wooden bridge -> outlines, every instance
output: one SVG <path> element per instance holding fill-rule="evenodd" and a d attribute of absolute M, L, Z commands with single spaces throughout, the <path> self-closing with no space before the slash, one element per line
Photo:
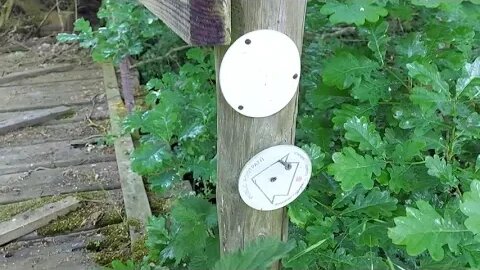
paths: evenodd
<path fill-rule="evenodd" d="M 79 51 L 70 51 L 63 55 L 44 55 L 35 47 L 27 51 L 0 54 L 0 269 L 16 270 L 31 269 L 96 269 L 97 263 L 108 263 L 109 259 L 129 253 L 131 247 L 129 233 L 136 238 L 133 226 L 128 227 L 127 220 L 138 219 L 141 225 L 151 213 L 141 178 L 130 172 L 128 157 L 133 147 L 130 136 L 119 136 L 120 128 L 119 118 L 123 110 L 113 67 L 106 65 L 102 67 L 91 62 L 88 55 Z M 51 50 L 62 50 L 52 45 L 46 45 Z"/>

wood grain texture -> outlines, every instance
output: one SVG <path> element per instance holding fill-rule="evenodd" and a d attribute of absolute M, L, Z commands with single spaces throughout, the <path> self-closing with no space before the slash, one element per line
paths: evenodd
<path fill-rule="evenodd" d="M 8 74 L 2 77 L 0 77 L 0 84 L 3 84 L 11 82 L 16 80 L 20 80 L 43 75 L 50 73 L 57 72 L 62 72 L 70 70 L 74 68 L 74 65 L 70 64 L 62 64 L 60 65 L 59 65 L 48 67 L 37 69 L 30 70 L 19 72 Z"/>
<path fill-rule="evenodd" d="M 34 171 L 27 175 L 23 173 L 0 175 L 0 204 L 7 204 L 48 196 L 99 190 L 111 190 L 120 188 L 116 162 L 105 162 L 95 164 Z"/>
<path fill-rule="evenodd" d="M 224 45 L 230 43 L 230 11 L 228 3 L 229 0 L 140 0 L 140 2 L 159 18 L 187 43 L 194 45 Z"/>
<path fill-rule="evenodd" d="M 102 268 L 94 263 L 88 256 L 88 252 L 85 247 L 90 242 L 101 241 L 106 238 L 99 229 L 89 231 L 51 237 L 45 237 L 40 239 L 17 242 L 12 243 L 0 248 L 0 269 L 11 270 L 52 270 L 56 269 L 61 270 L 97 270 Z"/>
<path fill-rule="evenodd" d="M 244 247 L 253 240 L 267 236 L 285 240 L 287 235 L 287 221 L 285 209 L 266 212 L 257 211 L 247 206 L 240 197 L 238 190 L 238 180 L 241 170 L 248 160 L 260 151 L 272 146 L 282 144 L 293 144 L 295 136 L 295 126 L 297 110 L 297 96 L 282 110 L 273 116 L 262 118 L 251 118 L 243 116 L 230 107 L 223 96 L 218 81 L 218 72 L 222 58 L 227 50 L 226 46 L 218 46 L 216 50 L 216 68 L 217 72 L 218 112 L 217 118 L 218 126 L 218 166 L 217 205 L 219 220 L 221 249 L 222 253 L 230 252 Z M 307 0 L 232 0 L 232 41 L 248 32 L 260 29 L 271 29 L 285 33 L 295 41 L 300 51 L 302 46 L 306 5 Z"/>
<path fill-rule="evenodd" d="M 71 111 L 71 108 L 65 106 L 55 107 L 55 108 L 39 110 L 31 111 L 21 112 L 11 118 L 3 120 L 0 120 L 0 135 L 2 135 L 15 130 L 29 126 L 37 125 L 47 121 L 51 120 L 68 113 Z"/>
<path fill-rule="evenodd" d="M 93 100 L 97 97 L 97 101 L 103 90 L 103 82 L 99 79 L 63 82 L 61 83 L 57 82 L 34 85 L 29 85 L 2 87 L 0 89 L 0 113 L 9 112 L 14 112 L 41 109 L 49 108 L 63 105 L 67 106 L 91 104 Z"/>
<path fill-rule="evenodd" d="M 80 206 L 80 201 L 74 197 L 68 197 L 58 202 L 51 203 L 35 209 L 30 210 L 26 212 L 13 217 L 11 220 L 0 223 L 0 246 L 29 233 L 41 227 L 46 225 L 51 221 L 74 210 Z"/>
<path fill-rule="evenodd" d="M 126 214 L 128 219 L 136 220 L 143 225 L 138 228 L 130 227 L 130 236 L 133 243 L 140 235 L 144 233 L 146 223 L 151 215 L 151 211 L 143 180 L 140 176 L 131 170 L 130 155 L 134 148 L 132 140 L 129 134 L 122 135 L 121 119 L 126 115 L 126 110 L 121 99 L 114 67 L 110 64 L 103 64 L 104 82 L 109 108 L 111 124 L 111 133 L 118 136 L 114 143 L 120 181 L 122 189 Z"/>
<path fill-rule="evenodd" d="M 112 152 L 112 148 L 99 148 L 89 149 L 85 147 L 72 148 L 70 141 L 57 141 L 32 145 L 9 147 L 0 147 L 0 175 L 3 175 L 30 171 L 41 167 L 46 168 L 56 168 L 72 166 L 76 166 L 101 162 L 115 161 L 115 156 Z"/>

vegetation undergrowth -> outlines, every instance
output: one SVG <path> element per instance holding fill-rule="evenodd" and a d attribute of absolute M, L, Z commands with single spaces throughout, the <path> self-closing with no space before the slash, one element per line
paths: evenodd
<path fill-rule="evenodd" d="M 290 243 L 279 243 L 268 239 L 254 243 L 244 251 L 219 259 L 217 217 L 214 203 L 216 166 L 215 83 L 212 53 L 208 48 L 191 48 L 183 57 L 180 50 L 171 55 L 167 46 L 183 46 L 164 26 L 143 8 L 130 1 L 123 0 L 114 3 L 127 3 L 129 16 L 114 16 L 118 12 L 125 12 L 124 6 L 104 1 L 102 18 L 123 18 L 107 21 L 107 27 L 93 31 L 83 20 L 76 23 L 79 34 L 58 36 L 63 41 L 79 40 L 83 46 L 93 48 L 93 55 L 116 61 L 116 57 L 107 52 L 127 51 L 144 61 L 161 51 L 170 57 L 159 58 L 155 66 L 139 67 L 146 85 L 148 110 L 134 112 L 125 120 L 125 131 L 142 133 L 141 144 L 131 156 L 134 170 L 146 177 L 151 189 L 160 195 L 185 181 L 191 182 L 195 195 L 182 196 L 173 202 L 169 213 L 150 219 L 146 244 L 149 253 L 141 261 L 113 262 L 113 269 L 264 269 L 279 257 L 285 269 L 477 269 L 480 264 L 480 154 L 480 2 L 456 0 L 363 0 L 329 1 L 309 0 L 306 21 L 301 88 L 296 142 L 310 154 L 314 167 L 309 187 L 289 208 L 290 228 Z"/>

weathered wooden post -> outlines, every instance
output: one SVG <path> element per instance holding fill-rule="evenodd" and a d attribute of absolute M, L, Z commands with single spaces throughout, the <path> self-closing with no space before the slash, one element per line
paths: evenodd
<path fill-rule="evenodd" d="M 238 182 L 241 170 L 247 161 L 259 152 L 271 146 L 282 144 L 294 144 L 297 109 L 297 95 L 279 112 L 269 117 L 257 118 L 247 117 L 238 113 L 226 102 L 219 85 L 218 75 L 221 62 L 229 46 L 222 46 L 234 41 L 247 32 L 262 29 L 276 30 L 289 36 L 296 44 L 300 51 L 302 47 L 305 14 L 307 0 L 141 0 L 141 2 L 168 25 L 187 42 L 196 45 L 215 45 L 217 77 L 218 133 L 218 169 L 217 204 L 222 254 L 242 248 L 251 241 L 263 236 L 268 236 L 283 240 L 287 238 L 287 220 L 285 208 L 272 211 L 258 211 L 251 208 L 242 201 L 238 191 Z"/>

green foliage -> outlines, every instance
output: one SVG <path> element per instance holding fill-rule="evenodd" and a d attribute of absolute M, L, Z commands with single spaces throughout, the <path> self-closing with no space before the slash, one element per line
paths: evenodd
<path fill-rule="evenodd" d="M 307 191 L 290 206 L 289 218 L 297 227 L 292 230 L 298 249 L 310 250 L 286 265 L 287 269 L 459 269 L 480 267 L 479 239 L 480 223 L 478 212 L 480 197 L 480 171 L 477 167 L 479 157 L 480 45 L 480 28 L 469 23 L 480 18 L 480 5 L 470 1 L 325 1 L 310 0 L 307 16 L 304 54 L 303 94 L 301 98 L 297 133 L 299 144 L 318 145 L 324 156 L 321 169 L 315 171 Z M 354 27 L 356 32 L 331 36 L 331 29 Z M 358 12 L 362 6 L 364 13 Z"/>
<path fill-rule="evenodd" d="M 238 251 L 221 258 L 215 265 L 214 270 L 223 270 L 227 269 L 232 270 L 267 270 L 275 262 L 287 256 L 287 255 L 295 246 L 294 242 L 284 243 L 277 240 L 269 239 L 261 239 L 252 243 L 243 250 Z"/>
<path fill-rule="evenodd" d="M 323 6 L 321 10 L 322 14 L 328 15 L 332 14 L 329 18 L 332 23 L 353 23 L 357 25 L 363 25 L 365 21 L 374 22 L 378 21 L 380 17 L 385 17 L 388 13 L 388 11 L 374 0 L 348 0 L 342 3 L 335 1 L 330 1 Z"/>
<path fill-rule="evenodd" d="M 117 63 L 126 56 L 134 56 L 139 55 L 146 50 L 146 45 L 153 42 L 165 33 L 168 35 L 168 28 L 161 24 L 157 18 L 146 9 L 139 5 L 136 1 L 128 0 L 104 0 L 97 16 L 107 24 L 94 31 L 89 22 L 82 18 L 76 21 L 74 29 L 78 34 L 72 34 L 62 33 L 57 36 L 58 42 L 69 42 L 78 41 L 83 48 L 92 48 L 92 56 L 94 60 L 99 62 L 110 61 Z"/>
<path fill-rule="evenodd" d="M 210 51 L 195 48 L 188 51 L 187 56 L 189 61 L 182 66 L 178 73 L 165 73 L 161 79 L 151 79 L 147 84 L 148 93 L 146 97 L 146 102 L 151 109 L 144 111 L 137 111 L 127 118 L 125 122 L 125 129 L 130 132 L 137 130 L 147 135 L 143 137 L 141 146 L 135 150 L 132 156 L 132 165 L 134 170 L 142 175 L 147 176 L 153 190 L 160 192 L 164 191 L 182 180 L 192 180 L 196 182 L 209 183 L 215 182 L 216 168 L 215 156 L 216 152 L 216 136 L 215 73 L 213 67 L 213 57 Z M 185 178 L 191 173 L 193 179 Z M 206 191 L 207 194 L 213 191 Z"/>
<path fill-rule="evenodd" d="M 427 249 L 433 259 L 439 261 L 444 258 L 444 252 L 443 245 L 448 245 L 451 251 L 456 250 L 458 244 L 462 238 L 460 234 L 466 232 L 460 226 L 453 221 L 440 216 L 431 205 L 421 200 L 417 202 L 418 209 L 407 207 L 406 212 L 407 216 L 394 218 L 396 227 L 389 229 L 388 236 L 392 239 L 393 243 L 401 245 L 406 245 L 406 249 L 409 255 L 415 256 L 420 254 Z"/>

